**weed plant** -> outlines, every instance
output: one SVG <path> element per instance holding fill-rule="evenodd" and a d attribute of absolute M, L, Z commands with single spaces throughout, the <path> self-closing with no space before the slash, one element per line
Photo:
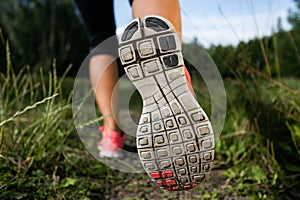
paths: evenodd
<path fill-rule="evenodd" d="M 0 72 L 0 183 L 0 199 L 71 199 L 94 198 L 101 199 L 103 188 L 100 180 L 106 180 L 105 175 L 109 170 L 93 159 L 88 159 L 89 155 L 84 149 L 76 133 L 73 123 L 72 113 L 70 100 L 71 95 L 62 94 L 65 75 L 59 78 L 57 77 L 55 63 L 52 71 L 45 75 L 41 68 L 39 75 L 30 73 L 29 67 L 24 68 L 20 73 L 15 74 L 10 57 L 10 52 L 8 42 L 6 48 L 7 72 L 4 74 Z M 63 96 L 69 96 L 67 99 Z"/>
<path fill-rule="evenodd" d="M 266 53 L 264 40 L 260 39 L 260 44 L 265 66 L 264 69 L 258 69 L 252 65 L 249 56 L 252 52 L 246 49 L 242 54 L 239 52 L 227 52 L 231 55 L 239 55 L 236 61 L 238 67 L 232 67 L 223 63 L 231 74 L 232 78 L 227 81 L 228 110 L 226 122 L 222 138 L 217 146 L 218 159 L 220 167 L 230 167 L 223 174 L 228 177 L 228 188 L 227 192 L 237 193 L 252 197 L 255 199 L 270 198 L 294 199 L 300 196 L 299 190 L 300 186 L 300 156 L 299 152 L 300 142 L 300 89 L 299 79 L 295 77 L 282 77 L 280 71 L 281 67 L 278 62 L 272 62 L 269 58 L 278 59 L 276 54 L 279 50 L 277 49 L 273 52 Z M 298 53 L 298 49 L 295 49 L 295 57 Z M 292 38 L 290 42 L 292 46 L 294 40 Z"/>

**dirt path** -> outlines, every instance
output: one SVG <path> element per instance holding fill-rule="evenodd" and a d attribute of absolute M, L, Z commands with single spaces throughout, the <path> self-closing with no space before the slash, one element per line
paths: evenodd
<path fill-rule="evenodd" d="M 239 196 L 235 196 L 227 192 L 226 193 L 229 180 L 223 175 L 220 169 L 211 171 L 210 175 L 205 182 L 201 185 L 191 190 L 186 191 L 172 192 L 160 189 L 157 185 L 154 184 L 146 174 L 128 174 L 124 173 L 116 172 L 115 182 L 108 186 L 105 192 L 105 199 L 123 200 L 124 199 L 179 199 L 181 200 L 198 199 L 247 199 L 249 198 Z"/>

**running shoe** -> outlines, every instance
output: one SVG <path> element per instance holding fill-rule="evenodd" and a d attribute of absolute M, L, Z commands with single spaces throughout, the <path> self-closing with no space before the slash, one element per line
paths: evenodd
<path fill-rule="evenodd" d="M 98 145 L 99 155 L 101 157 L 119 158 L 123 158 L 122 150 L 123 144 L 124 146 L 125 134 L 123 132 L 119 133 L 116 131 L 111 131 L 109 132 L 105 131 L 105 127 L 103 126 L 102 126 L 98 129 L 100 130 L 102 134 L 102 138 Z"/>
<path fill-rule="evenodd" d="M 145 17 L 144 22 L 139 19 L 134 19 L 124 30 L 119 39 L 119 51 L 120 59 L 129 78 L 140 94 L 143 100 L 143 107 L 136 134 L 136 138 L 138 153 L 142 164 L 145 170 L 152 180 L 162 188 L 172 191 L 190 189 L 203 182 L 211 168 L 214 157 L 214 137 L 211 124 L 206 114 L 196 100 L 188 80 L 181 49 L 181 41 L 172 24 L 163 17 L 151 15 Z"/>

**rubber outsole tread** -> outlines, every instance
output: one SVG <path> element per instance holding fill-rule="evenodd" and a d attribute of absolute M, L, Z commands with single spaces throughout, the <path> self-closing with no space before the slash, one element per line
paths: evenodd
<path fill-rule="evenodd" d="M 200 106 L 189 89 L 187 81 L 185 77 L 183 57 L 181 51 L 181 46 L 180 39 L 170 22 L 160 16 L 146 16 L 144 24 L 140 19 L 134 21 L 139 26 L 132 26 L 133 22 L 129 24 L 121 37 L 119 51 L 120 59 L 130 80 L 140 93 L 143 100 L 143 108 L 137 131 L 137 147 L 141 162 L 145 170 L 154 182 L 162 188 L 173 191 L 190 189 L 203 182 L 211 168 L 214 157 L 214 136 L 210 121 L 204 111 Z"/>

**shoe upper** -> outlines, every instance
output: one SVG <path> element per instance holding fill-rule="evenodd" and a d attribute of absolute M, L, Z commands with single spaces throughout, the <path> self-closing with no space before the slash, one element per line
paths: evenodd
<path fill-rule="evenodd" d="M 99 129 L 102 133 L 102 138 L 100 142 L 99 143 L 100 148 L 101 146 L 102 151 L 106 151 L 117 152 L 121 150 L 124 144 L 124 142 L 126 134 L 122 133 L 124 132 L 119 133 L 116 131 L 111 131 L 109 132 L 105 131 L 105 127 L 103 126 L 102 125 Z"/>

